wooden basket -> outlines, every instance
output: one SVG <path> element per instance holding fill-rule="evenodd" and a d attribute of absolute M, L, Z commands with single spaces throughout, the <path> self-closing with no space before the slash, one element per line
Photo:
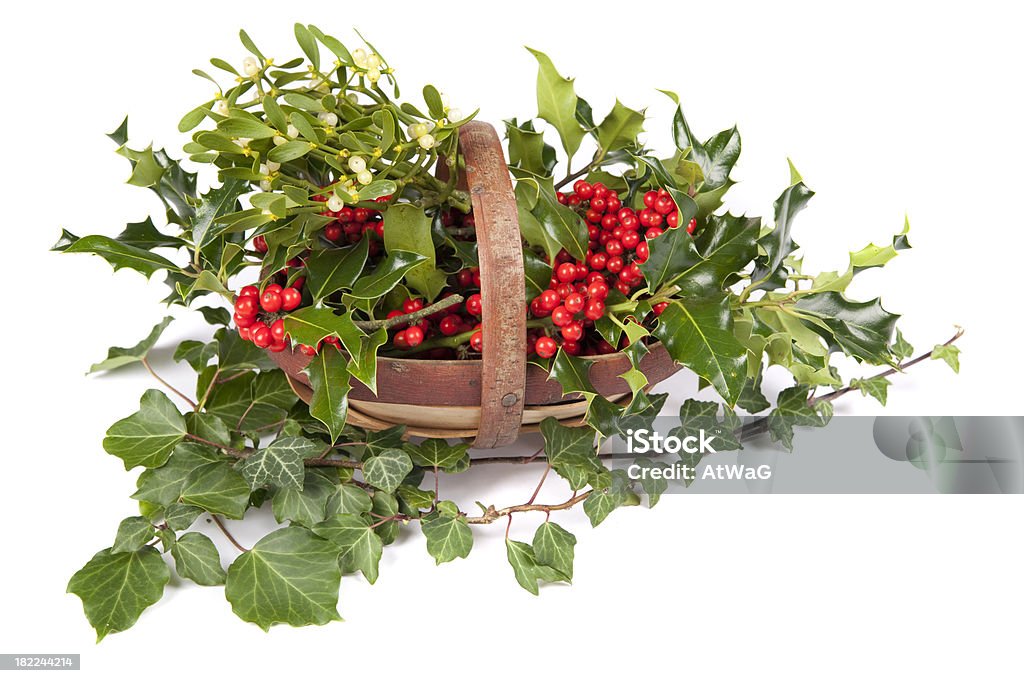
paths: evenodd
<path fill-rule="evenodd" d="M 495 448 L 513 443 L 521 431 L 528 431 L 549 415 L 570 424 L 580 421 L 587 403 L 574 396 L 563 397 L 561 386 L 541 368 L 526 363 L 526 306 L 522 245 L 513 190 L 500 139 L 492 125 L 472 121 L 460 128 L 460 146 L 465 162 L 465 177 L 461 179 L 471 196 L 476 227 L 481 283 L 483 348 L 481 360 L 442 361 L 377 357 L 377 395 L 353 379 L 349 399 L 349 423 L 374 430 L 405 423 L 409 435 L 450 438 L 473 438 L 476 448 Z M 628 398 L 629 387 L 619 376 L 630 368 L 630 360 L 622 353 L 594 356 L 589 378 L 597 391 L 612 401 Z M 311 359 L 293 349 L 269 355 L 285 371 L 296 394 L 308 403 L 313 393 L 304 369 Z M 642 360 L 640 368 L 652 385 L 672 376 L 679 368 L 658 342 Z"/>

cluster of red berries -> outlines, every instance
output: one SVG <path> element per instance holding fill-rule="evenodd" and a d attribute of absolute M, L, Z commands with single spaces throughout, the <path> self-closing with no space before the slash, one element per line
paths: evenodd
<path fill-rule="evenodd" d="M 293 286 L 287 287 L 274 283 L 266 286 L 262 292 L 254 285 L 243 287 L 236 298 L 234 306 L 234 320 L 241 338 L 252 342 L 255 346 L 276 352 L 280 352 L 288 348 L 289 338 L 285 332 L 284 323 L 280 313 L 293 311 L 302 304 L 302 295 L 299 289 Z"/>
<path fill-rule="evenodd" d="M 672 196 L 664 189 L 648 191 L 643 197 L 644 208 L 638 211 L 622 205 L 620 197 L 601 183 L 592 184 L 580 179 L 575 183 L 571 194 L 557 193 L 558 201 L 579 211 L 586 219 L 590 235 L 586 259 L 576 260 L 564 250 L 556 255 L 550 287 L 530 302 L 530 312 L 534 319 L 549 317 L 557 330 L 557 338 L 532 330 L 528 335 L 528 346 L 542 358 L 550 358 L 561 348 L 571 355 L 612 353 L 617 350 L 599 335 L 587 333 L 606 312 L 605 301 L 612 287 L 628 297 L 644 280 L 640 267 L 649 257 L 649 240 L 679 226 L 679 214 Z M 695 220 L 691 220 L 686 231 L 691 234 L 696 226 Z M 657 305 L 654 312 L 659 315 L 665 306 Z"/>
<path fill-rule="evenodd" d="M 327 241 L 337 244 L 358 242 L 365 234 L 370 233 L 377 238 L 370 241 L 369 246 L 371 257 L 379 253 L 384 235 L 384 219 L 379 211 L 365 208 L 352 208 L 347 206 L 338 211 L 325 210 L 320 214 L 336 219 L 323 228 L 322 235 Z M 314 196 L 314 200 L 326 201 L 326 197 Z M 378 199 L 385 202 L 387 197 Z"/>

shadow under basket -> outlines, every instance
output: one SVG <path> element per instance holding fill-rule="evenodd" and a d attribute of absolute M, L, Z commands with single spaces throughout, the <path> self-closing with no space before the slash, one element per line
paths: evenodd
<path fill-rule="evenodd" d="M 458 185 L 470 193 L 475 218 L 481 285 L 483 349 L 480 360 L 429 360 L 377 357 L 377 395 L 356 380 L 351 381 L 348 421 L 356 427 L 382 429 L 403 423 L 411 436 L 474 439 L 474 448 L 493 448 L 513 443 L 521 431 L 536 431 L 538 422 L 552 416 L 568 425 L 581 424 L 587 402 L 573 395 L 563 397 L 561 384 L 549 378 L 543 368 L 527 363 L 525 275 L 517 207 L 499 136 L 490 124 L 471 121 L 460 128 L 460 150 L 466 165 Z M 590 381 L 600 395 L 620 403 L 629 399 L 629 386 L 620 376 L 631 368 L 631 362 L 623 353 L 591 356 Z M 308 404 L 313 392 L 304 370 L 311 358 L 292 349 L 268 354 L 284 370 L 295 393 Z M 661 343 L 655 343 L 639 364 L 651 387 L 680 370 Z"/>

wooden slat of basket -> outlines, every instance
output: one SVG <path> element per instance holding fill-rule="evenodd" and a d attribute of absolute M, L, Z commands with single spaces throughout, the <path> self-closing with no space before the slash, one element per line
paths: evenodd
<path fill-rule="evenodd" d="M 474 445 L 481 448 L 492 448 L 513 443 L 519 432 L 525 400 L 526 354 L 526 308 L 522 245 L 516 203 L 500 140 L 494 127 L 482 122 L 470 122 L 460 128 L 460 147 L 466 166 L 466 179 L 474 210 L 481 280 L 482 323 L 481 418 Z"/>

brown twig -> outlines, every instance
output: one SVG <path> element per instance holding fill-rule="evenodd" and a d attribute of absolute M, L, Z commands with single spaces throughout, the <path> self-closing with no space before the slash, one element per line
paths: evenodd
<path fill-rule="evenodd" d="M 211 514 L 211 517 L 216 524 L 228 540 L 241 552 L 248 552 L 249 549 L 246 548 L 239 543 L 228 530 L 222 520 L 215 514 Z"/>
<path fill-rule="evenodd" d="M 143 356 L 140 360 L 143 365 L 154 378 L 183 400 L 194 410 L 197 408 L 197 404 L 191 399 L 170 384 L 157 374 L 148 361 L 147 357 Z"/>
<path fill-rule="evenodd" d="M 493 505 L 488 507 L 483 515 L 476 517 L 466 517 L 465 521 L 470 524 L 489 524 L 500 518 L 519 512 L 539 511 L 550 512 L 569 508 L 583 501 L 595 491 L 591 489 L 574 496 L 562 503 L 556 504 L 525 504 L 512 506 L 496 510 Z"/>
<path fill-rule="evenodd" d="M 451 294 L 443 299 L 419 310 L 390 318 L 365 321 L 354 321 L 355 325 L 364 331 L 374 331 L 382 328 L 387 329 L 397 326 L 417 322 L 423 318 L 463 302 L 463 297 L 458 294 Z"/>

